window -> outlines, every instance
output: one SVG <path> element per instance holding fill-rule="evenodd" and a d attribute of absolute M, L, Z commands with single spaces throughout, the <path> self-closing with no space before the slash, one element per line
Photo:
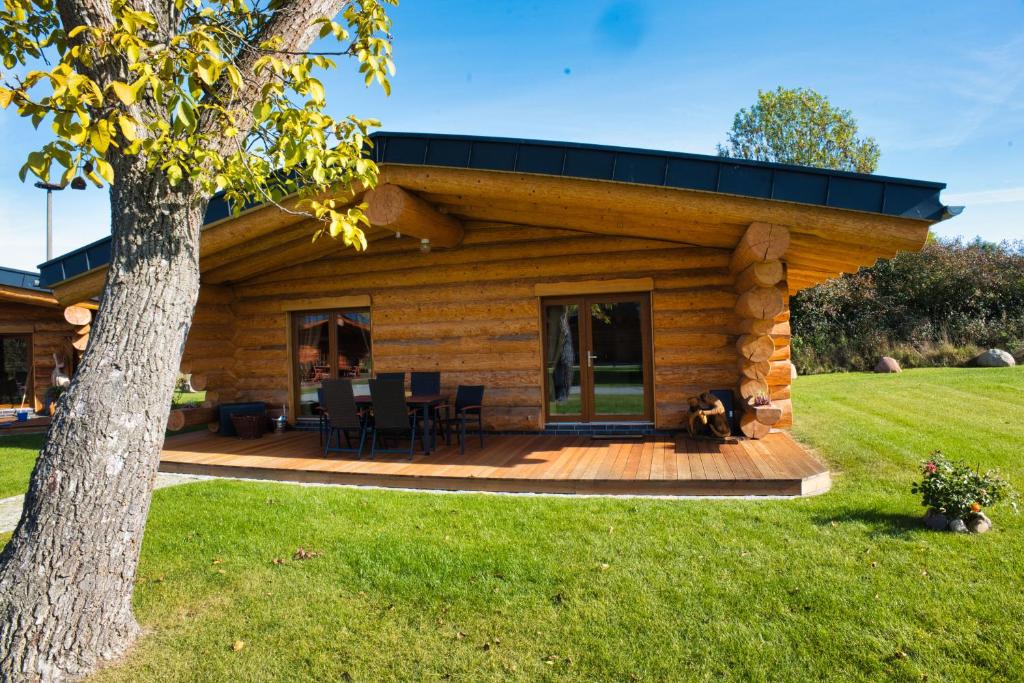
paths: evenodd
<path fill-rule="evenodd" d="M 15 407 L 25 405 L 30 407 L 34 405 L 31 384 L 31 335 L 0 335 L 0 405 Z"/>
<path fill-rule="evenodd" d="M 293 340 L 295 375 L 297 379 L 297 418 L 308 418 L 316 415 L 315 409 L 318 405 L 318 391 L 324 379 L 341 378 L 352 379 L 357 393 L 367 392 L 367 380 L 372 376 L 371 318 L 369 309 L 348 309 L 340 310 L 302 312 L 293 314 L 294 335 Z"/>

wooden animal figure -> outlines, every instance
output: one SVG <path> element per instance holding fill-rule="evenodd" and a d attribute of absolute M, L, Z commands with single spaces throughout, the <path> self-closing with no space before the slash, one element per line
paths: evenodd
<path fill-rule="evenodd" d="M 689 410 L 688 417 L 688 432 L 693 437 L 713 436 L 719 438 L 728 438 L 731 434 L 726 409 L 720 400 L 708 391 L 704 391 L 699 396 L 688 399 Z"/>

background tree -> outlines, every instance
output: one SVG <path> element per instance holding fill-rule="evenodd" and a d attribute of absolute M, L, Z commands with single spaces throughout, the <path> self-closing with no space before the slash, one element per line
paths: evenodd
<path fill-rule="evenodd" d="M 832 106 L 827 97 L 809 89 L 800 88 L 790 89 L 779 86 L 775 91 L 758 91 L 757 102 L 748 109 L 741 109 L 735 116 L 726 144 L 717 146 L 719 155 L 723 156 L 867 173 L 876 170 L 880 151 L 873 137 L 859 138 L 857 121 L 849 110 Z"/>
<path fill-rule="evenodd" d="M 392 66 L 389 19 L 378 0 L 5 0 L 0 17 L 0 56 L 5 68 L 0 104 L 52 132 L 54 138 L 29 156 L 20 176 L 67 183 L 87 181 L 110 187 L 112 250 L 100 308 L 80 368 L 60 403 L 31 479 L 22 518 L 0 558 L 0 680 L 62 680 L 80 677 L 126 652 L 140 631 L 130 608 L 134 577 L 174 386 L 199 289 L 199 236 L 209 198 L 220 190 L 236 210 L 250 202 L 280 202 L 283 210 L 305 212 L 321 220 L 317 235 L 329 234 L 356 248 L 364 247 L 362 207 L 351 198 L 376 181 L 376 166 L 363 156 L 369 120 L 330 117 L 325 111 L 326 93 L 316 73 L 336 67 L 335 57 L 353 57 L 367 85 L 375 81 L 387 89 Z M 308 52 L 318 36 L 338 44 L 331 52 Z"/>

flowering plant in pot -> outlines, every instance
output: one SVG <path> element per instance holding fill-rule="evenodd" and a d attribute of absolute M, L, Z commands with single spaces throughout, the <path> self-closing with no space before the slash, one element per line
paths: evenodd
<path fill-rule="evenodd" d="M 961 461 L 948 460 L 940 451 L 934 451 L 929 458 L 921 463 L 922 480 L 912 485 L 912 492 L 922 497 L 922 505 L 928 509 L 924 521 L 930 528 L 980 532 L 987 531 L 991 524 L 982 509 L 1007 501 L 1016 513 L 1017 507 L 1017 495 L 1010 483 L 1003 478 L 996 469 L 980 473 Z"/>

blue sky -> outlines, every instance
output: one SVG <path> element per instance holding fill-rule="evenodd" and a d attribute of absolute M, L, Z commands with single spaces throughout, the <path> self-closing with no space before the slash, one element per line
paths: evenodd
<path fill-rule="evenodd" d="M 407 0 L 393 11 L 397 73 L 391 98 L 363 89 L 349 64 L 326 80 L 335 112 L 378 117 L 386 130 L 476 134 L 588 142 L 713 154 L 739 108 L 752 104 L 758 88 L 813 87 L 856 113 L 863 133 L 875 136 L 883 150 L 878 173 L 948 183 L 944 201 L 969 207 L 962 216 L 936 227 L 938 234 L 1024 240 L 1024 1 L 974 2 L 879 2 L 665 3 L 652 0 L 504 1 Z M 0 114 L 0 217 L 1 265 L 32 269 L 44 259 L 44 192 L 18 182 L 17 171 L 28 152 L 44 140 L 25 122 L 6 112 Z M 55 194 L 55 252 L 59 254 L 109 234 L 107 193 L 92 188 Z"/>

